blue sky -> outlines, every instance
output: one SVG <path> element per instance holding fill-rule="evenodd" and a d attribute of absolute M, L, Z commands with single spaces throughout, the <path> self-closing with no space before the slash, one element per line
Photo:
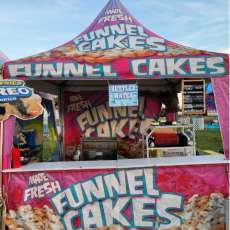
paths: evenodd
<path fill-rule="evenodd" d="M 6 54 L 11 59 L 23 57 L 47 50 L 62 44 L 76 36 L 81 32 L 90 24 L 107 2 L 109 0 L 12 0 L 0 0 L 0 50 Z M 120 0 L 136 18 L 149 29 L 169 40 L 196 48 L 217 52 L 226 52 L 229 50 L 228 45 L 228 29 L 229 25 L 228 18 L 228 12 L 229 8 L 228 4 L 228 0 Z"/>

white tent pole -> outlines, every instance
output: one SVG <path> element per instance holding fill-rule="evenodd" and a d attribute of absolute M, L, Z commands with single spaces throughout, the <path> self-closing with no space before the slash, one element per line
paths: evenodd
<path fill-rule="evenodd" d="M 64 137 L 65 133 L 63 132 L 65 132 L 64 123 L 64 86 L 60 86 L 59 89 L 59 112 L 60 116 L 61 130 L 61 160 L 64 161 L 65 159 L 65 150 L 64 146 L 65 148 Z"/>

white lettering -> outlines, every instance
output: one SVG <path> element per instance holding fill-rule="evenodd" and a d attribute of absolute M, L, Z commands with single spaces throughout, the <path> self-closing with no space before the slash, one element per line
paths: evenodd
<path fill-rule="evenodd" d="M 225 72 L 224 62 L 224 58 L 222 57 L 210 57 L 208 58 L 207 59 L 207 68 L 210 68 L 210 73 L 211 75 L 215 75 L 219 74 L 223 75 Z"/>

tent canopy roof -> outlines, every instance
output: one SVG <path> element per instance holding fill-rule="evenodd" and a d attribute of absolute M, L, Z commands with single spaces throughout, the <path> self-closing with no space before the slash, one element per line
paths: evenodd
<path fill-rule="evenodd" d="M 129 13 L 119 0 L 110 0 L 87 29 L 70 41 L 62 45 L 48 51 L 14 61 L 6 63 L 4 67 L 4 74 L 5 78 L 37 79 L 76 80 L 106 80 L 125 80 L 171 78 L 169 79 L 225 76 L 228 74 L 228 55 L 200 50 L 184 46 L 167 40 L 146 28 Z"/>
<path fill-rule="evenodd" d="M 30 80 L 26 82 L 28 86 L 34 89 L 38 92 L 42 90 L 44 92 L 46 92 L 52 94 L 58 94 L 60 88 L 63 90 L 75 92 L 86 91 L 98 91 L 102 90 L 104 91 L 108 86 L 108 84 L 115 84 L 118 82 L 116 81 L 100 81 L 96 80 L 84 81 L 85 80 L 79 81 L 57 80 L 51 81 L 49 80 L 37 81 Z M 137 83 L 140 91 L 145 90 L 155 93 L 164 92 L 180 92 L 181 90 L 181 83 L 180 79 L 161 79 L 155 80 L 151 79 L 147 81 L 143 79 L 138 79 L 138 80 L 134 82 Z M 126 80 L 128 81 L 123 81 L 121 82 L 127 84 L 131 83 L 135 83 L 131 80 Z"/>

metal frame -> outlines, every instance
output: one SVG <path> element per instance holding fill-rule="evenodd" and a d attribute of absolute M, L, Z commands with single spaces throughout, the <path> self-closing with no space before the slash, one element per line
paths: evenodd
<path fill-rule="evenodd" d="M 167 149 L 176 149 L 180 150 L 184 149 L 193 149 L 193 153 L 195 156 L 196 150 L 196 146 L 195 133 L 193 125 L 173 125 L 171 126 L 152 126 L 151 129 L 150 134 L 149 132 L 147 136 L 145 141 L 147 153 L 147 158 L 150 158 L 150 153 L 149 155 L 150 150 L 155 150 L 162 149 L 166 150 Z M 159 129 L 160 128 L 173 128 L 175 129 L 182 128 L 183 132 L 185 128 L 188 128 L 192 129 L 193 139 L 193 144 L 192 146 L 176 147 L 149 147 L 148 142 L 149 142 L 149 138 L 154 131 L 155 129 Z"/>

